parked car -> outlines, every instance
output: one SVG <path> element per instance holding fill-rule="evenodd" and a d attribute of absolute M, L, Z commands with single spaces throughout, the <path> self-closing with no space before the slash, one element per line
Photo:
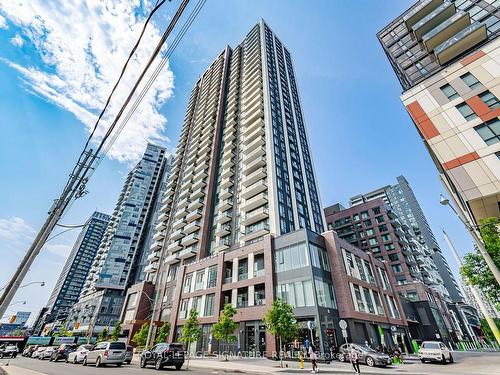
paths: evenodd
<path fill-rule="evenodd" d="M 76 344 L 61 344 L 52 354 L 50 358 L 50 361 L 58 362 L 56 361 L 60 360 L 67 360 L 69 353 L 70 353 L 76 350 L 77 346 Z"/>
<path fill-rule="evenodd" d="M 384 366 L 391 365 L 391 358 L 386 354 L 375 350 L 365 345 L 356 344 L 352 343 L 348 343 L 340 346 L 338 356 L 339 361 L 343 362 L 345 361 L 349 361 L 349 354 L 353 347 L 358 351 L 359 364 L 365 364 L 371 367 L 376 366 Z"/>
<path fill-rule="evenodd" d="M 30 346 L 29 346 L 23 350 L 22 355 L 24 357 L 31 357 L 34 352 L 38 349 L 38 345 L 32 345 Z"/>
<path fill-rule="evenodd" d="M 38 357 L 38 359 L 42 360 L 46 359 L 50 359 L 52 355 L 58 348 L 57 346 L 47 346 L 44 351 L 42 351 Z"/>
<path fill-rule="evenodd" d="M 165 366 L 175 366 L 176 370 L 180 370 L 184 362 L 184 350 L 182 344 L 176 343 L 169 344 L 167 343 L 159 343 L 150 349 L 146 350 L 141 353 L 140 362 L 140 367 L 143 368 L 150 364 L 154 364 L 154 365 L 157 370 L 161 370 Z"/>
<path fill-rule="evenodd" d="M 74 351 L 68 354 L 67 362 L 69 362 L 75 364 L 83 362 L 83 360 L 88 351 L 94 347 L 94 345 L 90 344 L 84 344 L 86 345 L 81 345 Z"/>
<path fill-rule="evenodd" d="M 453 363 L 454 360 L 450 350 L 443 342 L 435 341 L 424 341 L 421 346 L 419 350 L 418 354 L 422 363 L 428 361 L 433 362 L 440 362 L 444 364 L 448 363 Z"/>
<path fill-rule="evenodd" d="M 43 353 L 46 349 L 48 347 L 41 346 L 40 346 L 32 353 L 31 358 L 39 358 L 42 352 Z"/>
<path fill-rule="evenodd" d="M 133 347 L 129 345 L 127 345 L 126 352 L 125 363 L 130 364 L 133 358 Z"/>
<path fill-rule="evenodd" d="M 8 345 L 1 348 L 0 349 L 0 358 L 8 357 L 13 358 L 14 358 L 17 356 L 18 352 L 18 347 L 15 345 Z"/>
<path fill-rule="evenodd" d="M 85 356 L 82 363 L 85 367 L 88 364 L 95 364 L 96 367 L 100 367 L 101 365 L 112 364 L 116 364 L 118 368 L 122 365 L 125 360 L 126 352 L 126 345 L 124 342 L 112 341 L 104 341 L 96 344 Z"/>

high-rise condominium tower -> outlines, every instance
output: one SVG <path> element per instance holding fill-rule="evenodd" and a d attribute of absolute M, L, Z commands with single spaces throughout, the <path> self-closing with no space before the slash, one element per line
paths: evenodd
<path fill-rule="evenodd" d="M 80 233 L 70 253 L 47 304 L 47 312 L 44 319 L 44 323 L 50 323 L 56 321 L 64 322 L 74 304 L 77 302 L 90 269 L 103 237 L 111 216 L 98 212 L 94 212 Z"/>
<path fill-rule="evenodd" d="M 188 105 L 175 161 L 164 198 L 150 265 L 150 280 L 155 283 L 158 297 L 154 312 L 155 320 L 170 321 L 172 325 L 172 336 L 177 336 L 190 308 L 198 309 L 203 323 L 203 338 L 197 343 L 207 350 L 210 325 L 216 321 L 223 304 L 230 303 L 244 313 L 238 313 L 237 318 L 240 323 L 242 347 L 263 350 L 267 342 L 267 349 L 274 347 L 274 340 L 268 337 L 261 318 L 274 299 L 276 285 L 286 287 L 295 276 L 297 295 L 308 295 L 296 303 L 302 308 L 299 320 L 305 325 L 307 320 L 320 316 L 324 329 L 333 328 L 335 300 L 330 274 L 320 272 L 313 276 L 311 263 L 303 259 L 300 267 L 305 267 L 298 280 L 296 273 L 278 274 L 273 271 L 274 254 L 282 248 L 294 251 L 298 261 L 302 253 L 309 252 L 308 242 L 320 243 L 313 251 L 324 253 L 324 242 L 318 234 L 324 231 L 324 220 L 291 57 L 288 50 L 262 20 L 249 33 L 241 44 L 234 48 L 226 47 L 195 84 Z M 125 316 L 137 306 L 136 296 L 130 296 L 125 306 Z M 327 338 L 325 333 L 319 340 L 326 343 Z M 326 308 L 330 308 L 330 315 L 326 316 Z"/>
<path fill-rule="evenodd" d="M 153 144 L 148 144 L 143 156 L 128 175 L 112 216 L 91 267 L 78 302 L 71 311 L 70 321 L 74 326 L 74 331 L 85 332 L 97 332 L 108 326 L 114 325 L 118 319 L 123 305 L 124 296 L 128 287 L 140 278 L 145 269 L 140 262 L 149 251 L 147 246 L 150 242 L 147 237 L 152 234 L 150 230 L 151 221 L 154 216 L 153 211 L 168 163 L 164 148 Z"/>
<path fill-rule="evenodd" d="M 421 265 L 427 269 L 424 273 L 424 281 L 435 290 L 439 292 L 448 300 L 455 302 L 459 302 L 464 301 L 460 289 L 438 244 L 430 226 L 412 189 L 408 182 L 403 176 L 398 176 L 396 185 L 388 185 L 370 192 L 352 197 L 349 202 L 352 206 L 375 199 L 381 198 L 390 205 L 401 222 L 406 225 L 412 238 L 418 241 L 424 248 L 421 257 L 426 258 L 426 262 L 421 262 Z M 425 263 L 430 263 L 434 267 L 427 267 Z"/>
<path fill-rule="evenodd" d="M 378 33 L 379 40 L 404 90 L 401 98 L 439 171 L 443 183 L 463 215 L 475 222 L 486 217 L 500 217 L 499 203 L 500 199 L 500 162 L 499 158 L 500 126 L 499 78 L 500 48 L 500 13 L 497 0 L 420 0 Z"/>

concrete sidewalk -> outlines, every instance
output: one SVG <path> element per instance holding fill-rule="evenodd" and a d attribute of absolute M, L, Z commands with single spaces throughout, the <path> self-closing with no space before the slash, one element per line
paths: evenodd
<path fill-rule="evenodd" d="M 14 365 L 10 365 L 6 366 L 4 365 L 0 367 L 0 375 L 5 375 L 3 374 L 10 375 L 46 375 L 46 374 L 28 369 L 20 367 Z"/>

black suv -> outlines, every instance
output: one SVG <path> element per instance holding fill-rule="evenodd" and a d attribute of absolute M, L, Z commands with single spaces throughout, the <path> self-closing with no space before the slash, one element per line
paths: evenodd
<path fill-rule="evenodd" d="M 143 368 L 150 364 L 154 364 L 156 370 L 161 370 L 165 366 L 175 366 L 176 370 L 180 370 L 184 362 L 184 350 L 182 344 L 176 343 L 169 344 L 167 343 L 159 343 L 150 349 L 142 352 L 140 359 L 140 367 Z"/>
<path fill-rule="evenodd" d="M 68 356 L 69 354 L 73 352 L 77 349 L 77 345 L 75 344 L 61 344 L 58 349 L 55 350 L 52 354 L 50 358 L 50 361 L 52 361 L 56 362 L 61 359 L 62 360 L 66 360 L 67 362 Z"/>

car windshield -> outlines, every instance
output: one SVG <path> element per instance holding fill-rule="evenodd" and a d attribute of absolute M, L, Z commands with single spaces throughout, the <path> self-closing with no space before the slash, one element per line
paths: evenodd
<path fill-rule="evenodd" d="M 440 349 L 439 344 L 440 343 L 436 343 L 428 342 L 422 344 L 422 348 L 427 349 Z"/>
<path fill-rule="evenodd" d="M 90 344 L 86 344 L 88 345 L 84 345 L 80 348 L 84 349 L 89 350 L 94 346 Z"/>
<path fill-rule="evenodd" d="M 362 351 L 371 352 L 376 352 L 375 350 L 369 347 L 364 345 L 360 345 L 359 347 Z"/>
<path fill-rule="evenodd" d="M 113 342 L 109 344 L 109 349 L 118 349 L 122 350 L 126 349 L 126 344 L 122 342 Z"/>

